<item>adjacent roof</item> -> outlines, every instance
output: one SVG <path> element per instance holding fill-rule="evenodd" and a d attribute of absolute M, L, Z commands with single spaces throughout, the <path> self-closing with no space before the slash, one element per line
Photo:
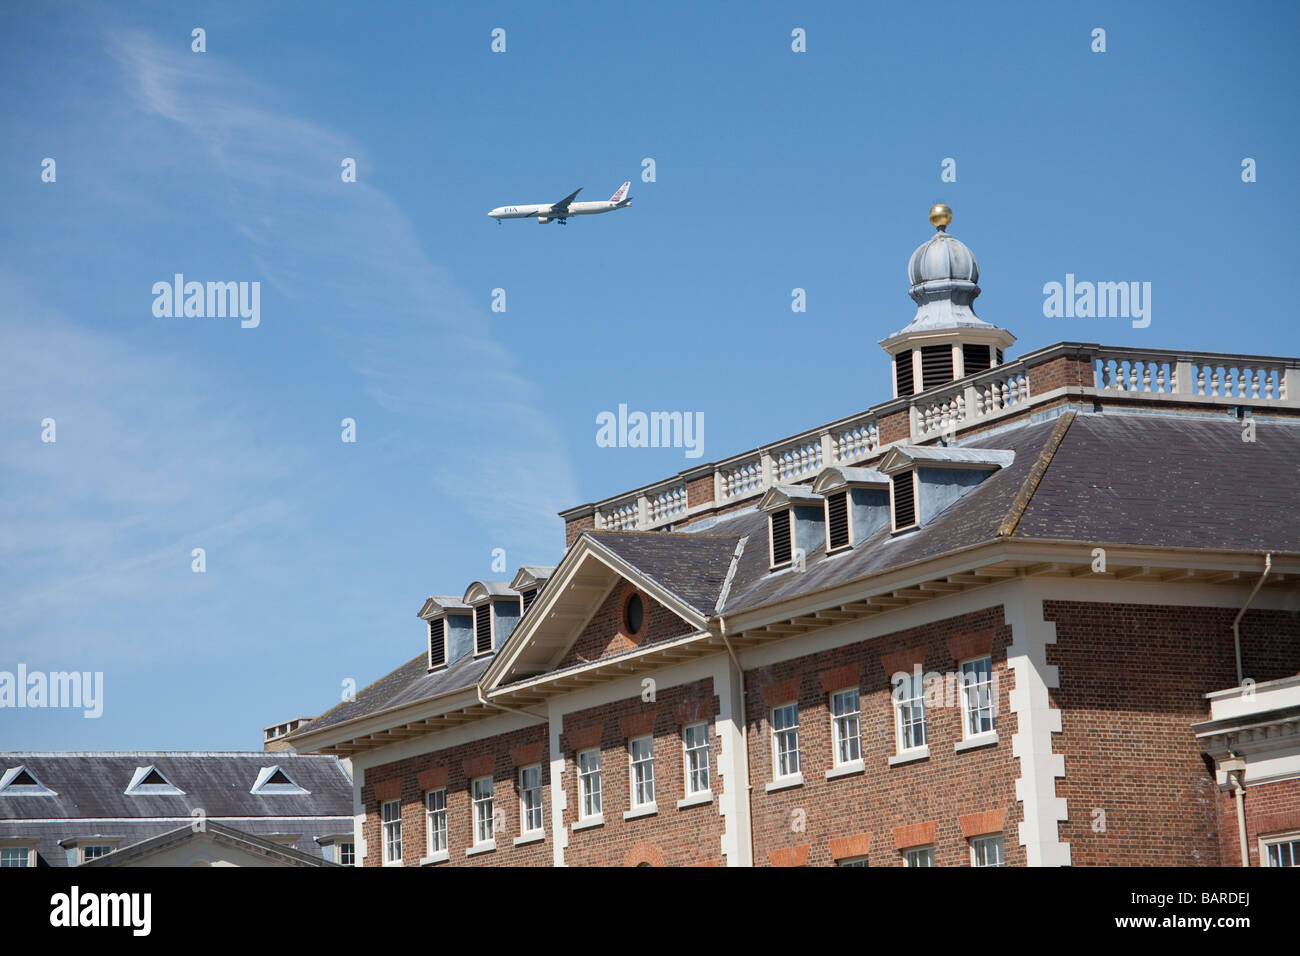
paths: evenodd
<path fill-rule="evenodd" d="M 182 844 L 196 842 L 205 842 L 239 849 L 263 858 L 267 866 L 334 866 L 338 864 L 325 860 L 320 852 L 309 852 L 227 825 L 212 821 L 205 821 L 203 828 L 198 829 L 188 824 L 119 848 L 109 855 L 85 862 L 80 866 L 93 867 L 116 867 L 130 864 L 145 865 L 148 858 Z"/>

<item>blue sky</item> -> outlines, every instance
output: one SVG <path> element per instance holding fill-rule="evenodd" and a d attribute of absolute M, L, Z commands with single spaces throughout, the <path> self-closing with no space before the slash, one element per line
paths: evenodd
<path fill-rule="evenodd" d="M 364 685 L 423 650 L 424 628 L 415 617 L 427 595 L 551 562 L 562 556 L 563 527 L 556 513 L 825 422 L 889 398 L 888 361 L 876 341 L 907 324 L 906 258 L 931 232 L 926 209 L 937 200 L 955 212 L 951 231 L 976 252 L 983 294 L 975 305 L 1019 338 L 1012 357 L 1059 340 L 1296 355 L 1295 318 L 1272 297 L 1295 273 L 1297 8 L 1292 4 L 13 4 L 0 11 L 0 669 L 103 671 L 104 711 L 97 720 L 75 711 L 0 710 L 0 749 L 254 749 L 262 727 L 336 702 L 345 678 Z M 704 458 L 688 462 L 680 449 L 597 448 L 595 415 L 625 402 L 631 409 L 703 412 Z M 151 285 L 183 272 L 188 280 L 261 282 L 261 326 L 243 330 L 236 319 L 155 318 Z M 1088 279 L 1152 283 L 1152 321 L 1043 318 L 1043 283 Z M 570 222 L 496 224 L 484 214 L 495 205 L 607 197 L 628 178 L 631 210 Z M 791 350 L 821 357 L 823 372 L 804 378 L 789 371 Z M 340 161 L 357 159 L 358 183 L 342 183 Z M 807 313 L 790 312 L 791 289 L 807 290 Z M 491 572 L 492 549 L 505 548 L 509 573 Z M 807 30 L 807 53 L 792 53 L 790 30 Z M 191 29 L 205 28 L 207 53 L 191 52 Z M 956 159 L 957 182 L 940 182 L 941 160 Z M 490 52 L 491 30 L 506 29 L 506 53 Z M 205 548 L 207 572 L 191 572 L 191 549 Z M 1106 29 L 1106 53 L 1091 53 L 1091 30 Z M 341 419 L 357 421 L 357 442 L 341 442 Z M 1258 182 L 1242 183 L 1241 160 L 1256 160 Z M 56 159 L 57 181 L 41 182 L 41 160 Z M 507 311 L 491 312 L 491 290 L 506 289 Z M 41 420 L 56 420 L 57 442 L 41 442 Z M 642 159 L 656 161 L 656 182 L 641 182 Z"/>

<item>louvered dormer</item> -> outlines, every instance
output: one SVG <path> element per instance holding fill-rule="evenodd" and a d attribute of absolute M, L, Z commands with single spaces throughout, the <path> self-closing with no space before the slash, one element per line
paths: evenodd
<path fill-rule="evenodd" d="M 427 664 L 430 671 L 452 664 L 474 650 L 473 608 L 458 597 L 450 596 L 434 596 L 427 599 L 418 615 L 427 622 L 428 633 Z"/>
<path fill-rule="evenodd" d="M 822 471 L 811 487 L 814 494 L 822 496 L 824 502 L 827 554 L 834 553 L 855 546 L 889 523 L 890 503 L 890 479 L 875 469 L 834 466 Z"/>
<path fill-rule="evenodd" d="M 526 565 L 521 567 L 510 583 L 510 587 L 519 594 L 521 614 L 526 613 L 536 598 L 541 589 L 554 571 L 555 567 L 533 566 Z"/>
<path fill-rule="evenodd" d="M 925 525 L 999 469 L 1008 466 L 1014 461 L 1015 453 L 1008 450 L 976 448 L 897 445 L 889 450 L 876 469 L 890 479 L 891 531 L 898 532 Z"/>
<path fill-rule="evenodd" d="M 826 526 L 824 500 L 805 485 L 778 485 L 769 489 L 764 495 L 758 509 L 768 515 L 770 569 L 776 570 L 800 563 L 800 558 L 824 544 L 826 539 Z"/>
<path fill-rule="evenodd" d="M 522 615 L 520 596 L 507 581 L 477 581 L 469 586 L 462 601 L 473 609 L 474 653 L 476 657 L 493 653 L 501 647 L 507 639 Z"/>
<path fill-rule="evenodd" d="M 915 250 L 909 262 L 910 295 L 918 306 L 911 324 L 879 343 L 892 357 L 895 397 L 906 397 L 1002 364 L 1004 351 L 1016 340 L 1011 333 L 982 320 L 973 312 L 973 302 L 980 293 L 978 264 L 971 250 L 945 231 L 952 217 L 950 208 L 939 203 L 930 210 L 930 220 L 937 230 L 936 235 Z"/>

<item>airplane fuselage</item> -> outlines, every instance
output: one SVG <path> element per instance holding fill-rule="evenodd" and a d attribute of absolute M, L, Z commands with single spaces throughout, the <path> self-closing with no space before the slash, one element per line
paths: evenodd
<path fill-rule="evenodd" d="M 488 215 L 499 220 L 512 219 L 538 218 L 543 221 L 548 221 L 553 218 L 566 218 L 572 216 L 601 214 L 631 205 L 631 197 L 620 201 L 599 201 L 571 202 L 563 216 L 552 213 L 552 204 L 534 204 L 498 207 L 490 211 Z"/>

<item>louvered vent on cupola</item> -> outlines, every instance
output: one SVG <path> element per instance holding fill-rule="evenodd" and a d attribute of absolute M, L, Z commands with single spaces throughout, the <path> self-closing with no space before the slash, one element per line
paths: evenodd
<path fill-rule="evenodd" d="M 990 368 L 991 350 L 988 344 L 967 343 L 962 346 L 964 374 L 969 375 Z"/>
<path fill-rule="evenodd" d="M 491 602 L 487 602 L 475 608 L 474 616 L 475 638 L 475 654 L 482 654 L 492 651 Z"/>
<path fill-rule="evenodd" d="M 446 664 L 446 623 L 445 618 L 438 617 L 429 621 L 429 668 L 433 669 Z"/>
<path fill-rule="evenodd" d="M 952 345 L 925 346 L 922 350 L 922 391 L 943 385 L 954 380 Z"/>
<path fill-rule="evenodd" d="M 808 555 L 825 544 L 826 529 L 823 500 L 806 486 L 796 485 L 775 485 L 765 493 L 759 505 L 759 510 L 767 514 L 769 519 L 770 566 L 774 570 L 793 565 L 801 570 Z"/>
<path fill-rule="evenodd" d="M 889 479 L 874 469 L 839 466 L 832 466 L 822 471 L 812 485 L 813 493 L 824 496 L 824 503 L 828 554 L 856 545 L 889 524 Z"/>
<path fill-rule="evenodd" d="M 894 356 L 896 380 L 896 397 L 911 396 L 914 392 L 913 355 L 912 350 L 908 349 L 898 353 Z"/>

